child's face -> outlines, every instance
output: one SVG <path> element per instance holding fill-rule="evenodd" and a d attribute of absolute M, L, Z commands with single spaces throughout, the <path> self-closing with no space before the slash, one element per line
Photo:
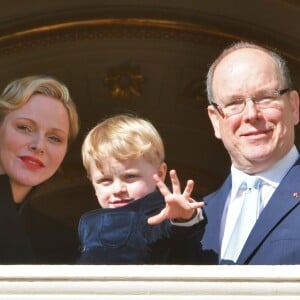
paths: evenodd
<path fill-rule="evenodd" d="M 90 167 L 90 178 L 94 187 L 98 201 L 102 208 L 115 208 L 124 206 L 152 192 L 156 189 L 156 185 L 152 175 L 157 174 L 163 179 L 164 179 L 166 172 L 166 164 L 162 163 L 159 167 L 153 165 L 142 157 L 137 159 L 124 161 L 118 161 L 114 158 L 110 158 L 107 160 L 103 170 L 99 170 L 94 162 Z"/>

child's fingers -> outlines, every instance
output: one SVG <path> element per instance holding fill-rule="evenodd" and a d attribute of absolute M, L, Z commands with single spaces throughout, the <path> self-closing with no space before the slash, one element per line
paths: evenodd
<path fill-rule="evenodd" d="M 205 206 L 205 203 L 203 202 L 198 202 L 194 201 L 196 202 L 190 202 L 189 205 L 190 203 L 190 208 L 194 208 L 193 209 L 197 208 L 201 208 Z"/>
<path fill-rule="evenodd" d="M 170 192 L 168 188 L 165 184 L 160 178 L 160 177 L 155 174 L 153 177 L 156 182 L 156 184 L 162 195 L 166 198 L 170 193 Z"/>
<path fill-rule="evenodd" d="M 193 190 L 194 186 L 194 182 L 193 180 L 189 180 L 188 179 L 187 184 L 183 193 L 183 195 L 185 198 L 189 198 Z"/>
<path fill-rule="evenodd" d="M 165 216 L 164 211 L 163 209 L 160 213 L 151 217 L 149 217 L 147 221 L 149 225 L 155 225 L 159 224 L 165 220 L 166 219 Z"/>
<path fill-rule="evenodd" d="M 178 194 L 182 193 L 181 192 L 181 189 L 180 182 L 178 178 L 177 174 L 175 170 L 171 170 L 170 172 L 170 176 L 172 184 L 173 193 Z"/>

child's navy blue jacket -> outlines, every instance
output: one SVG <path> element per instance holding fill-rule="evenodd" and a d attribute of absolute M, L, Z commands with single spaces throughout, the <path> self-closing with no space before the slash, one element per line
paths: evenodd
<path fill-rule="evenodd" d="M 187 263 L 192 262 L 194 256 L 197 250 L 194 244 L 195 239 L 192 239 L 188 245 L 187 241 L 189 236 L 194 237 L 195 230 L 191 227 L 187 228 L 174 226 L 167 220 L 157 225 L 148 225 L 147 218 L 157 213 L 166 205 L 164 199 L 160 192 L 156 191 L 144 197 L 125 206 L 120 208 L 104 209 L 98 209 L 85 213 L 81 218 L 79 224 L 79 237 L 81 244 L 81 253 L 79 257 L 78 263 L 83 264 L 148 264 Z M 185 241 L 180 240 L 183 236 Z"/>

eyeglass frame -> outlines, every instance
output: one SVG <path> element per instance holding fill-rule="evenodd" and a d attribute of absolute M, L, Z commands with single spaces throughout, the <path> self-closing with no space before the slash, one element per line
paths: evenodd
<path fill-rule="evenodd" d="M 210 106 L 211 104 L 223 118 L 228 117 L 229 117 L 240 114 L 243 112 L 246 106 L 246 103 L 251 100 L 254 104 L 258 104 L 265 98 L 270 97 L 271 99 L 271 95 L 266 95 L 255 100 L 255 96 L 244 97 L 243 101 L 240 102 L 244 105 L 243 106 L 241 111 L 236 113 L 230 114 L 229 115 L 223 111 L 224 109 L 225 108 L 233 104 L 235 102 L 230 103 L 225 106 L 220 105 L 215 102 L 210 102 Z M 279 97 L 292 90 L 291 88 L 285 88 L 283 89 L 275 89 L 273 92 L 273 97 L 277 97 L 274 99 L 273 98 L 271 102 L 277 100 Z"/>

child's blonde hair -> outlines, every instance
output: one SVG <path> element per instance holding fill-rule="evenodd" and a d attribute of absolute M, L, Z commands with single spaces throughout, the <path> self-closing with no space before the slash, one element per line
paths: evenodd
<path fill-rule="evenodd" d="M 121 114 L 108 118 L 94 127 L 87 135 L 82 146 L 82 152 L 83 164 L 89 176 L 89 171 L 91 162 L 95 162 L 98 168 L 102 169 L 105 162 L 108 157 L 112 157 L 119 161 L 124 161 L 128 159 L 136 159 L 142 156 L 149 162 L 158 166 L 165 160 L 165 152 L 162 139 L 155 127 L 147 120 L 131 115 Z"/>

